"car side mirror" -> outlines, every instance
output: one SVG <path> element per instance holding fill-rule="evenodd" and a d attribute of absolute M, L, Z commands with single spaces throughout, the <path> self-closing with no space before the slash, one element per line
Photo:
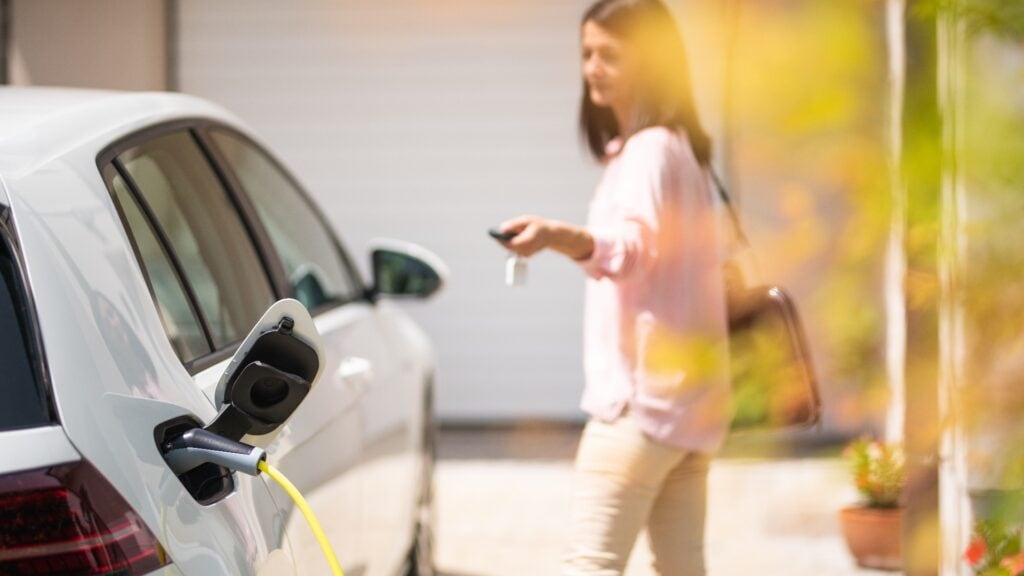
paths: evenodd
<path fill-rule="evenodd" d="M 373 287 L 370 294 L 375 297 L 382 295 L 398 297 L 426 298 L 434 294 L 442 287 L 448 276 L 448 269 L 439 257 L 423 247 L 410 243 L 392 240 L 376 240 L 371 243 L 371 259 L 373 275 Z"/>
<path fill-rule="evenodd" d="M 220 413 L 205 429 L 227 438 L 238 440 L 247 435 L 265 435 L 275 430 L 287 420 L 316 383 L 322 370 L 323 347 L 314 323 L 306 308 L 295 299 L 283 299 L 273 304 L 256 324 L 235 353 L 217 385 L 215 397 Z"/>

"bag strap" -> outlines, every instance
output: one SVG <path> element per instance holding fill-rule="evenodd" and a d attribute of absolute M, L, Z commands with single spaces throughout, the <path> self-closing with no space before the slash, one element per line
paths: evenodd
<path fill-rule="evenodd" d="M 709 167 L 708 171 L 714 186 L 726 209 L 737 239 L 745 248 L 751 248 L 751 244 L 742 227 L 741 222 L 727 190 L 718 175 L 713 169 Z"/>
<path fill-rule="evenodd" d="M 708 169 L 714 186 L 726 209 L 734 231 L 735 239 L 748 256 L 746 260 L 750 265 L 750 269 L 754 276 L 761 282 L 764 277 L 763 272 L 757 258 L 749 239 L 744 231 L 740 220 L 738 214 L 727 190 L 714 170 L 709 167 Z"/>

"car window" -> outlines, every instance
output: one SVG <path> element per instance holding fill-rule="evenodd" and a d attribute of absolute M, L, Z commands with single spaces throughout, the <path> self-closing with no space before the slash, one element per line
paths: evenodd
<path fill-rule="evenodd" d="M 274 300 L 269 279 L 239 213 L 191 134 L 187 132 L 177 132 L 156 137 L 122 153 L 117 157 L 136 186 L 181 265 L 186 280 L 194 292 L 211 337 L 214 348 L 219 350 L 243 338 Z"/>
<path fill-rule="evenodd" d="M 0 373 L 0 394 L 4 398 L 0 405 L 0 431 L 49 424 L 50 416 L 40 383 L 33 368 L 29 350 L 30 326 L 18 300 L 20 281 L 15 262 L 4 246 L 0 245 L 0 272 L 2 276 L 0 283 L 0 322 L 5 328 L 0 334 L 0 366 L 4 367 Z"/>
<path fill-rule="evenodd" d="M 350 273 L 340 248 L 320 215 L 294 183 L 264 151 L 241 137 L 227 131 L 213 130 L 210 136 L 232 169 L 254 205 L 259 217 L 282 261 L 290 283 L 295 291 L 295 297 L 311 310 L 328 303 L 351 300 L 361 293 L 360 285 Z"/>
<path fill-rule="evenodd" d="M 212 351 L 211 350 L 197 315 L 191 305 L 183 286 L 172 264 L 145 216 L 120 175 L 115 175 L 111 180 L 111 184 L 133 239 L 154 296 L 160 318 L 173 348 L 182 362 L 188 362 Z"/>

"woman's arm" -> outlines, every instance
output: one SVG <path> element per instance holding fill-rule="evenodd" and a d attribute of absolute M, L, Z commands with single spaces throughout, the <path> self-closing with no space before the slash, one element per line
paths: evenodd
<path fill-rule="evenodd" d="M 619 198 L 613 218 L 603 226 L 583 228 L 562 222 L 533 216 L 524 216 L 505 222 L 500 229 L 519 233 L 512 240 L 502 243 L 510 250 L 524 257 L 530 256 L 546 248 L 559 252 L 578 262 L 589 276 L 596 279 L 608 278 L 618 282 L 642 275 L 658 258 L 661 235 L 672 231 L 662 229 L 665 223 L 661 213 L 667 204 L 672 210 L 678 207 L 669 190 L 674 177 L 681 169 L 678 156 L 669 150 L 676 137 L 668 129 L 646 129 L 630 138 L 623 149 L 615 185 L 624 188 L 611 191 Z"/>
<path fill-rule="evenodd" d="M 580 265 L 589 276 L 596 279 L 607 278 L 618 281 L 625 280 L 647 269 L 657 255 L 656 244 L 657 230 L 656 219 L 632 215 L 622 221 L 616 229 L 607 233 L 593 233 L 586 228 L 555 220 L 550 220 L 535 216 L 522 216 L 506 222 L 499 227 L 504 232 L 518 232 L 514 238 L 501 243 L 511 251 L 523 257 L 529 257 L 545 249 L 551 249 L 568 257 Z"/>
<path fill-rule="evenodd" d="M 517 234 L 513 239 L 502 243 L 509 250 L 523 257 L 528 257 L 544 249 L 554 250 L 574 260 L 581 261 L 587 260 L 594 252 L 594 239 L 585 228 L 559 221 L 546 219 L 535 216 L 522 216 L 503 223 L 499 228 L 504 232 L 516 232 Z"/>

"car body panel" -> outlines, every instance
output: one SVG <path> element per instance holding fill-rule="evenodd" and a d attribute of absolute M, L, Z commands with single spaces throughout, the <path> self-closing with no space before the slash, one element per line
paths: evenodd
<path fill-rule="evenodd" d="M 96 150 L 77 150 L 36 169 L 30 179 L 7 181 L 19 194 L 12 198 L 13 214 L 36 303 L 39 326 L 47 355 L 55 402 L 62 426 L 76 449 L 99 469 L 164 543 L 178 567 L 187 573 L 218 573 L 249 574 L 267 561 L 271 551 L 286 545 L 273 513 L 278 512 L 262 479 L 238 476 L 236 494 L 210 507 L 199 506 L 165 465 L 151 433 L 157 425 L 180 415 L 191 415 L 208 422 L 216 412 L 172 352 L 138 267 L 97 172 L 88 175 L 58 164 L 90 165 Z M 61 191 L 69 189 L 81 191 L 72 197 Z M 226 542 L 231 542 L 230 553 L 224 553 Z M 85 156 L 74 163 L 76 153 Z"/>
<path fill-rule="evenodd" d="M 3 462 L 0 470 L 14 470 L 27 463 L 51 464 L 65 458 L 89 460 L 123 496 L 165 546 L 175 563 L 158 574 L 302 574 L 318 572 L 325 566 L 306 525 L 283 492 L 263 479 L 234 474 L 235 492 L 213 505 L 200 506 L 165 465 L 152 435 L 155 426 L 185 414 L 207 424 L 216 416 L 216 386 L 229 362 L 228 358 L 192 375 L 177 358 L 167 338 L 142 271 L 97 164 L 98 155 L 120 139 L 162 123 L 191 119 L 222 124 L 260 142 L 234 115 L 209 102 L 182 95 L 159 93 L 118 93 L 80 90 L 0 88 L 0 202 L 10 205 L 36 307 L 60 427 L 0 433 L 0 452 L 20 434 L 41 447 L 35 461 L 27 454 Z M 370 576 L 396 574 L 411 544 L 423 466 L 424 386 L 434 373 L 433 351 L 424 333 L 393 303 L 359 300 L 317 312 L 313 317 L 325 347 L 321 380 L 278 433 L 245 439 L 266 447 L 270 459 L 304 492 L 320 518 L 348 573 Z"/>
<path fill-rule="evenodd" d="M 0 204 L 5 206 L 9 206 L 10 202 L 8 194 L 7 195 L 6 185 L 2 174 L 0 174 Z"/>
<path fill-rule="evenodd" d="M 26 470 L 38 469 L 56 464 L 80 460 L 81 456 L 73 446 L 61 426 L 46 426 L 42 427 L 0 432 L 0 453 L 3 457 L 0 461 L 0 475 Z"/>
<path fill-rule="evenodd" d="M 413 536 L 420 464 L 420 405 L 417 395 L 409 392 L 421 388 L 422 371 L 430 362 L 396 337 L 398 311 L 384 312 L 390 303 L 353 302 L 321 313 L 315 319 L 326 351 L 324 376 L 318 392 L 300 406 L 282 434 L 267 447 L 269 456 L 307 497 L 314 508 L 333 511 L 324 521 L 324 530 L 341 559 L 346 573 L 387 576 L 397 574 Z M 299 573 L 313 573 L 324 565 L 316 543 L 301 518 L 294 514 L 289 520 L 287 534 L 293 546 Z M 276 489 L 275 498 L 285 498 Z"/>

